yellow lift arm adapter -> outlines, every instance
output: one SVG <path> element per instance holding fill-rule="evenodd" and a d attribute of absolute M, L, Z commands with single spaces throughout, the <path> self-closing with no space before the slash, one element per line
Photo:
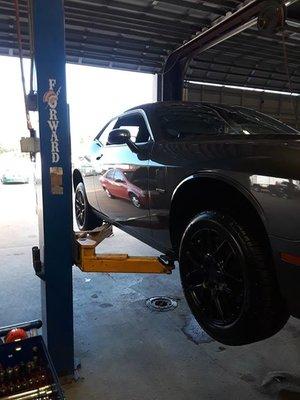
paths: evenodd
<path fill-rule="evenodd" d="M 95 252 L 96 248 L 104 239 L 109 237 L 113 234 L 112 225 L 105 223 L 99 228 L 92 231 L 82 232 L 75 232 L 75 264 L 84 272 L 121 273 L 140 273 L 163 274 L 171 274 L 174 267 L 174 262 L 165 256 L 155 257 L 144 257 L 130 256 L 127 254 L 99 254 Z"/>

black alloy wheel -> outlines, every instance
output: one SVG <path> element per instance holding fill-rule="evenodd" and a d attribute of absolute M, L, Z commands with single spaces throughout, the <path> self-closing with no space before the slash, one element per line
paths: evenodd
<path fill-rule="evenodd" d="M 245 299 L 245 279 L 241 265 L 245 262 L 243 253 L 233 240 L 223 232 L 215 228 L 206 228 L 204 227 L 199 229 L 192 235 L 191 240 L 187 245 L 186 250 L 186 256 L 191 264 L 195 268 L 191 268 L 185 278 L 186 291 L 201 310 L 202 318 L 207 321 L 222 326 L 228 326 L 240 317 Z"/>
<path fill-rule="evenodd" d="M 196 216 L 188 226 L 182 238 L 179 257 L 181 278 L 184 291 L 187 301 L 195 317 L 204 330 L 211 336 L 222 343 L 232 345 L 238 345 L 250 343 L 266 338 L 277 332 L 286 322 L 289 316 L 279 291 L 273 265 L 268 262 L 262 246 L 253 239 L 251 233 L 230 216 L 220 212 L 208 211 Z"/>

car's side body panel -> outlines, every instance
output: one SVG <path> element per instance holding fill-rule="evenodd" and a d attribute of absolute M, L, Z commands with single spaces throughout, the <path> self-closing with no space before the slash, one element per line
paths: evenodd
<path fill-rule="evenodd" d="M 169 224 L 169 215 L 171 200 L 176 187 L 189 177 L 205 175 L 209 174 L 211 178 L 223 180 L 250 195 L 254 198 L 264 212 L 266 228 L 269 234 L 292 240 L 300 240 L 300 192 L 297 188 L 299 179 L 297 156 L 300 150 L 300 143 L 296 141 L 277 139 L 264 139 L 240 140 L 240 138 L 205 138 L 202 142 L 194 143 L 179 143 L 162 142 L 148 145 L 149 159 L 145 160 L 131 152 L 126 145 L 108 147 L 109 154 L 105 154 L 103 159 L 96 164 L 94 179 L 94 186 L 97 197 L 96 205 L 93 190 L 87 190 L 89 201 L 105 215 L 123 226 L 128 222 L 131 228 L 149 221 L 149 216 L 144 214 L 144 209 L 139 210 L 125 202 L 121 203 L 116 199 L 108 200 L 100 184 L 100 176 L 107 171 L 100 165 L 108 165 L 112 168 L 128 168 L 128 160 L 133 158 L 132 165 L 139 169 L 139 176 L 141 180 L 147 180 L 149 175 L 149 189 L 152 235 L 160 246 L 170 249 Z M 291 189 L 280 190 L 281 183 L 291 182 Z M 90 188 L 90 177 L 84 177 L 85 186 Z M 116 210 L 113 206 L 117 201 L 121 207 Z M 188 207 L 188 199 L 186 199 L 185 207 Z"/>
<path fill-rule="evenodd" d="M 254 200 L 265 215 L 265 225 L 269 234 L 288 239 L 295 240 L 300 239 L 300 190 L 296 189 L 299 185 L 298 156 L 300 149 L 300 141 L 289 141 L 285 136 L 285 140 L 275 138 L 273 139 L 257 138 L 250 140 L 235 138 L 205 138 L 197 143 L 180 143 L 161 142 L 154 145 L 149 166 L 149 175 L 156 183 L 158 191 L 155 201 L 151 203 L 151 212 L 154 235 L 160 243 L 163 237 L 167 239 L 167 232 L 161 233 L 161 229 L 168 230 L 168 221 L 171 199 L 175 190 L 186 178 L 196 176 L 210 176 L 211 178 L 223 180 L 232 185 Z M 283 191 L 273 189 L 287 182 L 291 184 L 291 189 Z M 188 207 L 188 197 L 183 207 Z"/>

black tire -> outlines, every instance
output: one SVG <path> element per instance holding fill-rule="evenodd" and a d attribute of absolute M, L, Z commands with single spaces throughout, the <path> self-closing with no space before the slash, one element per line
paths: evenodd
<path fill-rule="evenodd" d="M 77 186 L 75 192 L 75 214 L 76 220 L 79 230 L 84 231 L 92 230 L 99 226 L 101 226 L 103 222 L 101 218 L 99 218 L 93 210 L 88 202 L 84 185 L 81 181 Z"/>
<path fill-rule="evenodd" d="M 273 264 L 264 244 L 260 243 L 255 240 L 250 228 L 236 219 L 222 212 L 208 211 L 200 214 L 193 219 L 187 227 L 182 237 L 179 256 L 181 280 L 185 295 L 190 308 L 201 327 L 214 339 L 226 345 L 244 345 L 268 338 L 279 331 L 285 324 L 289 317 L 285 304 L 280 294 Z"/>

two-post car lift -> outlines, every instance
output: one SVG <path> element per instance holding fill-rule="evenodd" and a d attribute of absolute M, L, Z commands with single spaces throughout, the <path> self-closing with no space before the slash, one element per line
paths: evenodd
<path fill-rule="evenodd" d="M 34 261 L 38 274 L 42 279 L 42 315 L 44 327 L 43 334 L 55 366 L 59 375 L 71 375 L 74 370 L 73 292 L 72 279 L 72 268 L 75 262 L 83 271 L 94 272 L 172 273 L 173 264 L 163 256 L 159 258 L 151 257 L 130 257 L 126 254 L 120 255 L 113 254 L 99 255 L 95 253 L 96 246 L 112 233 L 111 226 L 106 224 L 98 230 L 84 234 L 73 232 L 71 152 L 68 106 L 67 107 L 65 66 L 66 62 L 63 0 L 32 0 L 32 26 L 37 83 L 41 172 L 41 176 L 36 179 L 38 190 L 39 230 L 40 236 L 39 250 L 34 252 Z M 261 1 L 253 0 L 235 13 L 230 15 L 199 35 L 172 54 L 167 62 L 161 89 L 163 100 L 181 100 L 184 75 L 188 60 L 196 51 L 208 48 L 252 25 L 260 12 Z"/>
<path fill-rule="evenodd" d="M 171 273 L 174 264 L 163 256 L 159 257 L 131 257 L 126 254 L 96 254 L 95 250 L 97 245 L 112 234 L 112 225 L 105 224 L 97 230 L 83 234 L 73 232 L 71 153 L 68 108 L 66 96 L 64 17 L 63 0 L 33 0 L 33 13 L 34 55 L 37 79 L 37 86 L 39 121 L 40 154 L 41 168 L 41 177 L 36 177 L 39 221 L 39 248 L 34 248 L 33 255 L 34 266 L 38 276 L 42 278 L 42 305 L 43 335 L 57 371 L 59 375 L 71 375 L 74 371 L 73 293 L 72 278 L 72 268 L 75 263 L 85 272 L 154 273 Z"/>

